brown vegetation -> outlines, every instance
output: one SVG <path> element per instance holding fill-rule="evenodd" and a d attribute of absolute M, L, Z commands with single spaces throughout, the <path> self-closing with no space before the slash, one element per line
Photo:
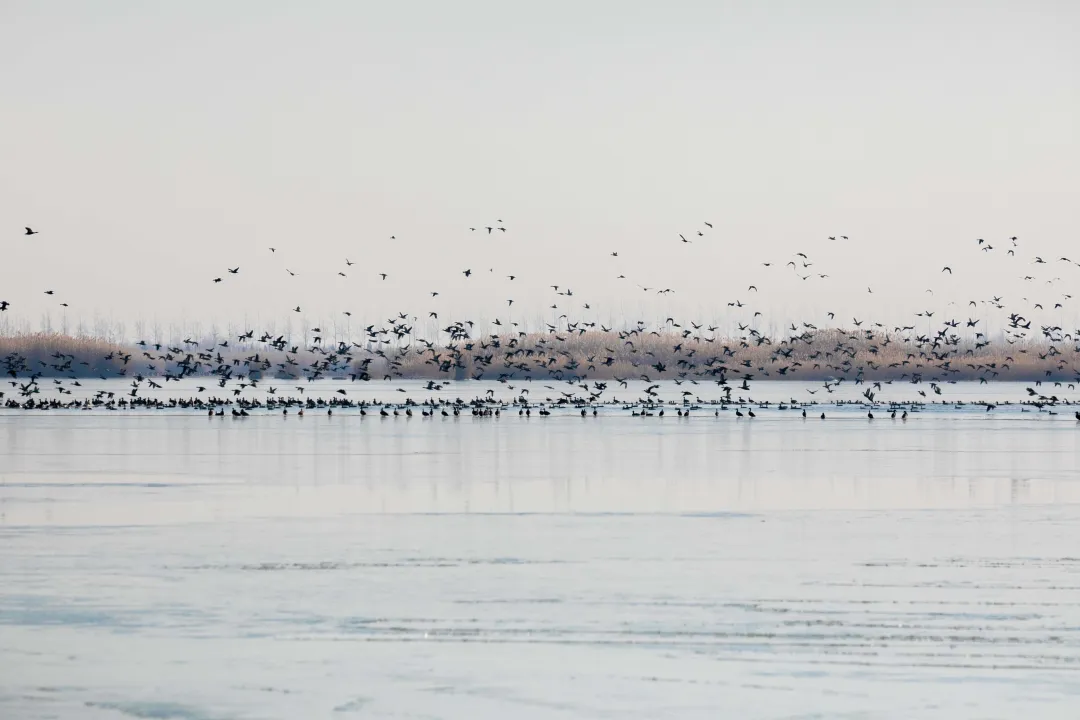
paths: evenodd
<path fill-rule="evenodd" d="M 940 334 L 932 339 L 875 332 L 826 329 L 775 340 L 752 332 L 742 338 L 715 338 L 667 330 L 560 332 L 462 338 L 430 345 L 413 337 L 396 338 L 394 343 L 315 345 L 288 353 L 258 342 L 228 347 L 207 347 L 202 350 L 117 344 L 93 338 L 44 333 L 0 337 L 0 362 L 20 362 L 20 374 L 38 372 L 47 377 L 117 376 L 124 367 L 127 374 L 160 375 L 177 370 L 176 362 L 189 353 L 205 353 L 194 375 L 210 374 L 223 364 L 281 377 L 342 376 L 367 370 L 374 380 L 388 375 L 405 378 L 545 378 L 646 379 L 653 381 L 676 378 L 807 380 L 861 376 L 871 381 L 917 377 L 926 380 L 1078 380 L 1078 347 L 1064 340 L 1036 342 L 1021 340 L 972 344 L 955 335 Z"/>
<path fill-rule="evenodd" d="M 58 375 L 84 377 L 105 373 L 116 375 L 123 363 L 117 356 L 127 351 L 123 345 L 92 337 L 78 337 L 57 333 L 37 332 L 0 337 L 0 362 L 10 359 L 21 359 L 30 372 L 38 372 L 47 377 Z M 112 353 L 113 359 L 105 359 Z"/>

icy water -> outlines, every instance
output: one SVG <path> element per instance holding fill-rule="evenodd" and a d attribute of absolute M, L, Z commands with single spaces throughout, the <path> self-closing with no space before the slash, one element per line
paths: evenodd
<path fill-rule="evenodd" d="M 952 400 L 1020 400 L 1023 386 L 947 386 L 948 405 L 924 409 L 902 422 L 857 406 L 819 408 L 805 420 L 792 411 L 760 410 L 754 420 L 707 408 L 689 417 L 639 418 L 610 407 L 587 419 L 567 411 L 547 417 L 362 417 L 355 411 L 210 419 L 195 411 L 0 412 L 0 718 L 219 718 L 1075 718 L 1080 704 L 1080 430 L 1070 407 L 1053 416 L 1033 408 L 953 406 Z M 348 387 L 350 395 L 399 401 L 433 394 L 397 384 Z M 807 398 L 804 385 L 755 385 L 754 399 Z M 438 393 L 467 400 L 488 387 L 458 385 Z"/>

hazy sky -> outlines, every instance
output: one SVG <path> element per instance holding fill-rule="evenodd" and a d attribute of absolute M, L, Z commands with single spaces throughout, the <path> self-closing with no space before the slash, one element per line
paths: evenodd
<path fill-rule="evenodd" d="M 45 309 L 87 319 L 96 313 L 128 320 L 283 318 L 298 304 L 310 318 L 347 311 L 374 322 L 396 310 L 505 318 L 508 298 L 517 317 L 551 316 L 550 304 L 601 320 L 678 314 L 717 319 L 737 297 L 768 313 L 821 321 L 826 310 L 895 320 L 923 303 L 1042 293 L 1080 291 L 1080 267 L 1039 267 L 1039 283 L 1061 276 L 1058 286 L 1024 284 L 1031 256 L 1080 255 L 1080 7 L 1074 2 L 545 2 L 201 2 L 6 2 L 0 8 L 0 298 L 11 303 L 10 315 L 37 321 Z M 785 263 L 801 250 L 827 279 L 799 280 Z M 1003 254 L 1014 234 L 1024 250 L 1014 259 Z M 995 244 L 995 253 L 978 252 L 979 236 Z M 573 288 L 574 297 L 554 296 L 554 285 Z M 677 291 L 660 297 L 634 284 Z M 488 237 L 484 225 L 506 226 Z M 24 238 L 24 224 L 41 232 Z"/>

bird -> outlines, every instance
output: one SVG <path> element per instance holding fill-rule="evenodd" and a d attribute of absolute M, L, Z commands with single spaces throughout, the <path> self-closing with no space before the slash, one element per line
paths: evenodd
<path fill-rule="evenodd" d="M 228 269 L 229 274 L 238 274 L 240 268 L 238 267 L 234 268 Z"/>
<path fill-rule="evenodd" d="M 38 231 L 33 230 L 29 227 L 25 227 L 25 235 L 28 236 L 35 234 L 38 234 Z"/>
<path fill-rule="evenodd" d="M 948 266 L 944 266 L 942 270 L 943 273 L 947 271 L 949 274 L 953 274 L 953 273 L 952 269 Z"/>

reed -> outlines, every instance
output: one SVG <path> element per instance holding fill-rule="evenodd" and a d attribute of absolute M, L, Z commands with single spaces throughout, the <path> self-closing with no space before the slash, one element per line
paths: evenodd
<path fill-rule="evenodd" d="M 631 333 L 611 331 L 525 333 L 477 336 L 452 341 L 444 337 L 430 349 L 417 337 L 405 336 L 390 344 L 369 343 L 308 345 L 286 353 L 256 341 L 191 348 L 116 343 L 94 337 L 42 332 L 0 336 L 0 360 L 21 362 L 22 373 L 36 372 L 45 377 L 116 377 L 126 366 L 126 373 L 152 376 L 178 372 L 176 363 L 189 353 L 212 353 L 214 360 L 203 362 L 196 374 L 209 375 L 219 362 L 246 369 L 259 366 L 267 376 L 303 378 L 306 368 L 332 354 L 345 359 L 321 375 L 341 377 L 361 371 L 364 358 L 371 378 L 463 379 L 469 377 L 521 379 L 527 378 L 667 380 L 681 378 L 711 381 L 724 375 L 729 380 L 821 380 L 839 377 L 890 380 L 1080 381 L 1080 350 L 1072 343 L 1022 340 L 1010 344 L 1005 340 L 977 346 L 955 335 L 935 345 L 912 336 L 830 328 L 786 338 L 739 337 L 710 339 L 670 328 Z"/>

